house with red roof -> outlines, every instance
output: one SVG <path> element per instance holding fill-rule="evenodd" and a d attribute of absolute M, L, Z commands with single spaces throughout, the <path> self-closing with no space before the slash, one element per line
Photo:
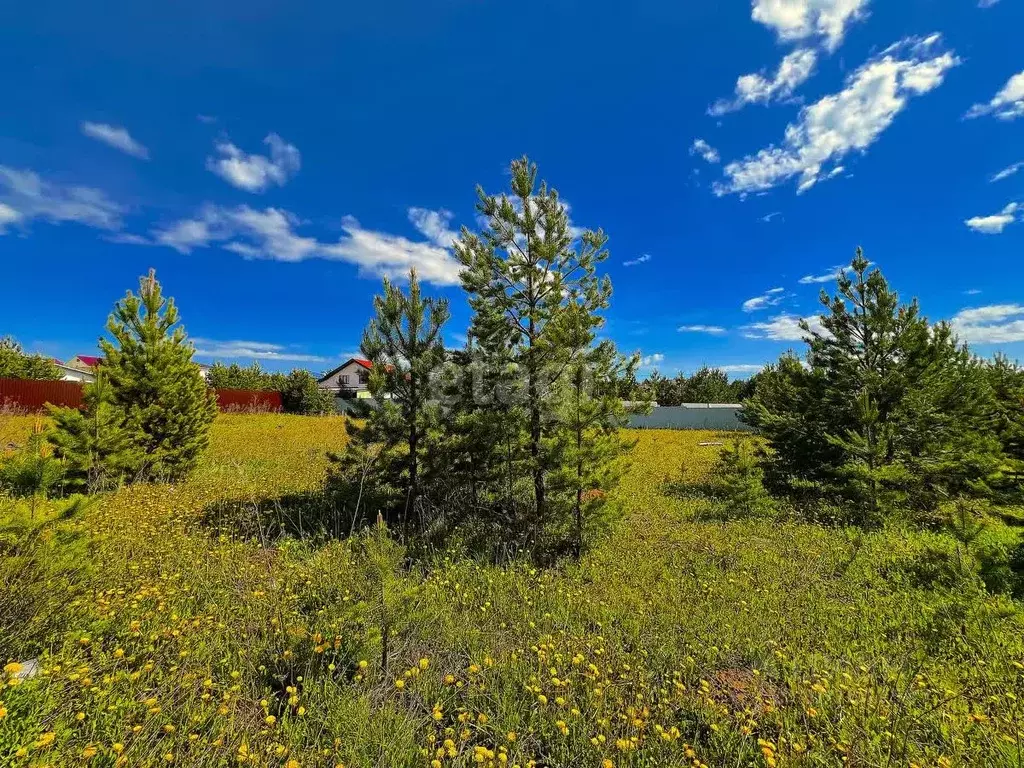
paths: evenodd
<path fill-rule="evenodd" d="M 68 360 L 66 364 L 71 367 L 94 372 L 102 361 L 102 357 L 98 356 L 84 355 L 76 355 Z"/>
<path fill-rule="evenodd" d="M 365 398 L 369 397 L 367 386 L 372 365 L 371 361 L 360 358 L 350 358 L 341 365 L 325 374 L 319 381 L 320 387 L 343 397 Z"/>

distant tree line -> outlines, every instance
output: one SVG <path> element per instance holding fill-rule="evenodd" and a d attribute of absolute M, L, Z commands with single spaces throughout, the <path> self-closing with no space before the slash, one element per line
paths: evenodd
<path fill-rule="evenodd" d="M 332 393 L 319 387 L 317 377 L 308 370 L 296 368 L 287 374 L 263 370 L 258 361 L 244 367 L 236 363 L 228 365 L 217 362 L 208 369 L 207 378 L 209 385 L 218 389 L 236 389 L 254 391 L 275 391 L 282 394 L 282 406 L 287 413 L 306 415 L 321 415 L 333 413 L 335 409 L 334 397 Z"/>
<path fill-rule="evenodd" d="M 8 336 L 0 338 L 0 378 L 47 380 L 59 380 L 63 377 L 60 369 L 55 365 L 52 359 L 42 355 L 25 353 L 21 345 L 13 337 Z"/>
<path fill-rule="evenodd" d="M 647 378 L 638 381 L 635 376 L 621 379 L 618 383 L 618 390 L 622 398 L 628 401 L 652 400 L 660 406 L 677 406 L 683 403 L 740 403 L 752 395 L 756 386 L 757 375 L 744 379 L 730 380 L 726 372 L 718 368 L 703 366 L 690 376 L 680 373 L 671 378 L 664 376 L 656 369 Z"/>

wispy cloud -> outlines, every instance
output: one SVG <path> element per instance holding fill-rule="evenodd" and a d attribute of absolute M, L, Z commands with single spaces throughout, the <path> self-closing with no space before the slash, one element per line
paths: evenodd
<path fill-rule="evenodd" d="M 742 308 L 744 312 L 752 312 L 778 305 L 788 297 L 785 293 L 784 288 L 778 287 L 768 290 L 763 294 L 749 299 L 742 303 Z"/>
<path fill-rule="evenodd" d="M 153 232 L 153 241 L 184 253 L 213 245 L 249 258 L 266 258 L 290 262 L 314 258 L 344 261 L 357 265 L 365 275 L 399 277 L 407 275 L 410 268 L 416 268 L 422 280 L 440 285 L 458 284 L 461 266 L 451 253 L 450 246 L 454 235 L 447 227 L 451 214 L 446 211 L 433 212 L 418 208 L 409 209 L 410 222 L 429 240 L 415 241 L 402 236 L 365 229 L 355 218 L 345 217 L 342 222 L 344 236 L 335 242 L 322 242 L 314 237 L 301 235 L 296 231 L 302 220 L 286 210 L 271 208 L 261 210 L 243 206 L 232 208 L 206 205 L 195 218 L 180 220 Z"/>
<path fill-rule="evenodd" d="M 978 216 L 965 220 L 965 224 L 971 229 L 984 234 L 1001 234 L 1005 227 L 1017 220 L 1017 213 L 1021 210 L 1021 206 L 1015 202 L 1011 202 L 1002 209 L 999 213 L 986 216 Z"/>
<path fill-rule="evenodd" d="M 689 152 L 691 156 L 698 155 L 708 163 L 715 164 L 720 162 L 720 155 L 717 150 L 712 147 L 708 142 L 700 138 L 696 138 L 693 142 L 690 148 Z"/>
<path fill-rule="evenodd" d="M 192 338 L 196 351 L 196 356 L 205 358 L 234 360 L 245 359 L 296 362 L 326 362 L 329 358 L 297 351 L 293 347 L 274 343 L 236 340 L 230 341 L 221 341 L 202 338 Z"/>
<path fill-rule="evenodd" d="M 800 341 L 808 335 L 800 328 L 800 317 L 787 314 L 781 314 L 767 321 L 744 326 L 744 337 L 752 339 L 764 339 L 776 341 Z M 806 321 L 812 330 L 821 333 L 823 329 L 819 316 L 810 316 L 801 319 Z"/>
<path fill-rule="evenodd" d="M 782 213 L 777 211 L 776 212 L 772 212 L 764 216 L 760 217 L 759 221 L 763 223 L 769 223 L 777 218 L 782 218 Z"/>
<path fill-rule="evenodd" d="M 1022 168 L 1024 168 L 1024 162 L 1017 162 L 1003 169 L 992 176 L 990 180 L 992 182 L 997 182 L 1005 179 L 1017 173 Z"/>
<path fill-rule="evenodd" d="M 685 325 L 681 326 L 677 329 L 679 332 L 690 333 L 701 333 L 713 335 L 721 335 L 726 333 L 725 327 L 710 325 L 698 325 Z"/>
<path fill-rule="evenodd" d="M 988 8 L 992 7 L 1000 1 L 998 0 L 979 0 L 978 5 L 979 8 Z"/>
<path fill-rule="evenodd" d="M 784 57 L 777 70 L 770 78 L 763 73 L 744 74 L 737 79 L 733 98 L 720 99 L 707 110 L 711 116 L 720 116 L 740 109 L 749 104 L 766 104 L 792 97 L 796 89 L 810 77 L 817 63 L 817 53 L 812 49 L 800 48 Z"/>
<path fill-rule="evenodd" d="M 5 231 L 5 225 L 18 223 L 24 225 L 35 219 L 43 220 L 54 224 L 72 222 L 99 229 L 116 230 L 122 226 L 121 217 L 124 212 L 122 207 L 108 198 L 105 193 L 98 189 L 84 186 L 62 185 L 45 180 L 33 171 L 0 166 L 0 203 L 3 207 L 0 217 L 0 235 Z"/>
<path fill-rule="evenodd" d="M 106 144 L 124 153 L 140 159 L 149 159 L 149 152 L 147 148 L 132 137 L 125 128 L 103 123 L 86 122 L 81 123 L 81 131 L 86 136 Z"/>
<path fill-rule="evenodd" d="M 297 148 L 281 139 L 277 134 L 271 133 L 263 141 L 269 148 L 269 157 L 255 153 L 247 154 L 229 141 L 221 141 L 216 144 L 217 156 L 207 158 L 207 169 L 219 176 L 232 185 L 245 191 L 256 193 L 262 192 L 274 185 L 283 186 L 301 167 L 301 155 Z"/>
<path fill-rule="evenodd" d="M 800 42 L 814 39 L 821 40 L 824 47 L 833 51 L 840 45 L 849 26 L 854 22 L 865 17 L 869 0 L 752 0 L 752 19 L 774 30 L 781 42 Z"/>
<path fill-rule="evenodd" d="M 827 283 L 835 281 L 846 265 L 838 265 L 830 268 L 827 272 L 816 275 L 805 275 L 798 280 L 798 283 L 802 285 Z"/>
<path fill-rule="evenodd" d="M 629 260 L 623 262 L 623 266 L 628 267 L 634 266 L 650 262 L 652 258 L 650 254 L 644 254 L 635 259 Z"/>
<path fill-rule="evenodd" d="M 960 310 L 952 319 L 951 324 L 962 340 L 971 343 L 1007 343 L 1024 341 L 1024 305 L 1016 304 L 998 304 Z"/>
<path fill-rule="evenodd" d="M 970 108 L 964 117 L 971 119 L 990 114 L 1002 120 L 1012 120 L 1024 116 L 1024 71 L 1012 76 L 1003 87 L 989 102 L 976 104 Z"/>
<path fill-rule="evenodd" d="M 860 67 L 847 77 L 843 90 L 802 108 L 796 121 L 787 126 L 782 146 L 772 145 L 740 160 L 729 163 L 723 169 L 726 179 L 715 183 L 714 190 L 717 195 L 753 193 L 772 189 L 794 178 L 798 179 L 797 192 L 804 192 L 818 182 L 836 175 L 844 157 L 853 151 L 864 151 L 888 128 L 913 97 L 929 92 L 941 84 L 947 71 L 960 62 L 952 52 L 937 52 L 940 36 L 935 34 L 925 38 L 908 38 L 890 47 Z"/>
<path fill-rule="evenodd" d="M 963 294 L 972 296 L 981 294 L 983 290 L 977 289 L 968 289 L 962 292 L 965 293 Z"/>

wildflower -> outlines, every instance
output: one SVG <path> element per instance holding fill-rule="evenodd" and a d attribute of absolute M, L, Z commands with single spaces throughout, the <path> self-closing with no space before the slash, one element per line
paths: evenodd
<path fill-rule="evenodd" d="M 84 759 L 89 759 L 95 756 L 99 752 L 96 746 L 92 744 L 88 744 L 82 751 L 81 756 Z"/>
<path fill-rule="evenodd" d="M 300 764 L 298 760 L 294 759 L 290 759 L 285 765 L 285 768 L 300 768 Z"/>
<path fill-rule="evenodd" d="M 546 695 L 541 694 L 536 697 L 538 698 L 537 699 L 538 703 L 542 705 L 546 705 L 548 702 Z"/>
<path fill-rule="evenodd" d="M 53 731 L 48 731 L 39 736 L 34 745 L 36 749 L 44 749 L 51 745 L 55 739 L 56 735 Z"/>
<path fill-rule="evenodd" d="M 20 663 L 12 662 L 5 665 L 4 670 L 5 673 L 10 676 L 16 675 L 22 671 L 23 667 Z"/>
<path fill-rule="evenodd" d="M 517 735 L 515 731 L 509 731 L 506 735 L 506 739 L 510 742 L 515 742 L 517 738 Z"/>
<path fill-rule="evenodd" d="M 404 689 L 405 685 L 405 681 L 403 679 L 399 678 L 400 679 L 396 679 L 394 684 L 396 688 L 400 690 Z"/>
<path fill-rule="evenodd" d="M 421 658 L 418 663 L 419 669 L 424 671 L 429 668 L 429 659 L 425 658 Z"/>
<path fill-rule="evenodd" d="M 123 752 L 124 748 L 124 744 L 120 743 L 114 743 L 111 748 L 114 753 L 119 755 Z"/>
<path fill-rule="evenodd" d="M 6 717 L 8 711 L 5 705 L 0 701 L 0 721 Z"/>
<path fill-rule="evenodd" d="M 265 723 L 269 726 L 273 726 L 276 722 L 276 717 L 272 715 L 265 716 Z"/>

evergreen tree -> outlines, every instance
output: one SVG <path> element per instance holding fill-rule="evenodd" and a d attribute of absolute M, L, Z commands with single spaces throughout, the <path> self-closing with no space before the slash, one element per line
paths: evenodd
<path fill-rule="evenodd" d="M 385 277 L 382 294 L 374 299 L 375 315 L 364 333 L 361 348 L 363 354 L 372 364 L 367 390 L 377 403 L 365 427 L 357 432 L 360 442 L 384 444 L 389 462 L 388 476 L 392 484 L 403 486 L 404 500 L 399 511 L 403 536 L 420 527 L 422 471 L 429 453 L 427 442 L 430 432 L 439 420 L 439 408 L 432 388 L 445 359 L 442 330 L 449 316 L 448 303 L 445 299 L 423 297 L 415 270 L 411 270 L 407 294 Z"/>
<path fill-rule="evenodd" d="M 47 436 L 54 449 L 55 455 L 62 459 L 67 467 L 65 481 L 70 488 L 88 493 L 108 490 L 132 479 L 139 470 L 144 460 L 142 452 L 133 445 L 130 434 L 125 425 L 125 412 L 113 404 L 112 391 L 103 367 L 97 371 L 96 381 L 85 388 L 83 409 L 49 407 L 53 425 Z"/>
<path fill-rule="evenodd" d="M 140 474 L 142 478 L 174 481 L 192 470 L 208 443 L 208 431 L 217 411 L 215 394 L 209 389 L 192 357 L 194 351 L 179 323 L 179 315 L 172 299 L 165 299 L 152 269 L 148 276 L 141 278 L 139 295 L 130 292 L 116 305 L 106 327 L 113 339 L 100 338 L 100 346 L 104 353 L 103 369 L 110 388 L 110 403 L 124 414 L 124 425 L 133 449 L 141 454 Z"/>
<path fill-rule="evenodd" d="M 38 500 L 47 497 L 49 493 L 63 478 L 64 468 L 60 461 L 47 451 L 42 425 L 37 423 L 25 446 L 10 455 L 0 457 L 0 490 L 5 490 L 17 497 L 28 498 L 30 502 L 30 517 L 34 518 Z"/>
<path fill-rule="evenodd" d="M 60 370 L 50 359 L 38 354 L 29 355 L 24 352 L 20 344 L 13 337 L 1 337 L 0 342 L 0 378 L 47 380 L 59 380 L 63 377 Z"/>
<path fill-rule="evenodd" d="M 730 445 L 723 448 L 715 470 L 716 490 L 721 499 L 720 505 L 723 513 L 728 518 L 760 517 L 771 514 L 775 508 L 774 503 L 763 484 L 764 474 L 751 447 L 746 441 L 736 440 Z"/>
<path fill-rule="evenodd" d="M 836 296 L 822 292 L 821 330 L 802 323 L 809 349 L 806 369 L 795 357 L 785 357 L 761 375 L 755 395 L 746 403 L 745 418 L 769 440 L 768 478 L 791 489 L 807 483 L 855 502 L 862 522 L 873 522 L 893 508 L 910 506 L 932 512 L 941 499 L 953 494 L 985 491 L 984 482 L 998 467 L 1001 452 L 989 425 L 993 399 L 980 366 L 956 340 L 947 324 L 930 325 L 921 315 L 916 301 L 902 305 L 878 269 L 868 272 L 869 264 L 859 248 L 848 273 L 840 274 Z"/>
<path fill-rule="evenodd" d="M 995 403 L 994 420 L 994 429 L 1001 443 L 1006 459 L 1006 466 L 1005 470 L 1009 487 L 1019 489 L 1024 477 L 1024 369 L 1000 353 L 986 368 L 985 372 L 993 393 Z"/>
<path fill-rule="evenodd" d="M 335 412 L 335 398 L 331 392 L 320 388 L 317 378 L 307 370 L 301 369 L 293 369 L 284 379 L 280 386 L 283 410 L 287 413 L 306 415 L 327 415 Z"/>
<path fill-rule="evenodd" d="M 569 357 L 565 372 L 554 389 L 560 405 L 554 437 L 557 458 L 551 484 L 556 496 L 568 496 L 571 529 L 570 542 L 574 556 L 579 559 L 583 550 L 585 526 L 595 521 L 607 501 L 607 493 L 617 484 L 622 467 L 619 460 L 633 445 L 622 437 L 620 430 L 627 423 L 627 413 L 614 384 L 628 374 L 640 363 L 638 357 L 627 359 L 618 354 L 612 341 L 594 342 L 604 319 L 596 312 L 607 307 L 609 294 L 595 281 L 584 286 L 593 293 L 589 296 L 570 296 L 560 323 L 556 341 Z"/>
<path fill-rule="evenodd" d="M 216 361 L 209 369 L 207 373 L 207 382 L 210 387 L 221 389 L 234 389 L 254 391 L 283 391 L 285 384 L 285 374 L 265 371 L 257 361 L 244 368 L 236 363 L 226 365 Z"/>
<path fill-rule="evenodd" d="M 703 366 L 685 381 L 681 402 L 698 403 L 726 403 L 732 401 L 733 392 L 726 373 L 720 369 Z"/>
<path fill-rule="evenodd" d="M 548 519 L 548 474 L 556 467 L 548 446 L 557 417 L 548 390 L 559 377 L 568 361 L 566 351 L 560 347 L 558 330 L 570 295 L 593 303 L 594 310 L 607 303 L 611 283 L 596 276 L 596 266 L 607 257 L 605 234 L 588 230 L 577 238 L 569 224 L 567 212 L 556 191 L 541 183 L 538 188 L 536 166 L 524 157 L 511 164 L 511 195 L 489 196 L 480 188 L 478 210 L 488 223 L 480 235 L 464 230 L 454 249 L 464 267 L 461 279 L 474 315 L 470 333 L 488 349 L 510 349 L 510 358 L 523 377 L 523 408 L 526 457 L 524 469 L 532 483 L 533 511 L 527 526 L 536 541 Z"/>

